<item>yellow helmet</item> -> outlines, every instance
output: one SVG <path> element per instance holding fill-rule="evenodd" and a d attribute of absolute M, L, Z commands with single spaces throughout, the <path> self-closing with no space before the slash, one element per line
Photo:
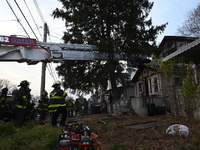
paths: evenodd
<path fill-rule="evenodd" d="M 57 85 L 61 85 L 61 82 L 59 81 L 55 81 L 52 86 L 53 87 L 55 87 Z"/>

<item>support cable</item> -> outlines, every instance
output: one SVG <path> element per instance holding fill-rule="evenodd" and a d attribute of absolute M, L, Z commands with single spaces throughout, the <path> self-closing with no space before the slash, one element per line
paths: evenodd
<path fill-rule="evenodd" d="M 58 77 L 52 64 L 51 62 L 50 65 L 52 69 L 52 71 L 56 79 L 57 81 L 58 79 Z"/>
<path fill-rule="evenodd" d="M 38 41 L 39 41 L 39 40 L 32 28 L 24 14 L 16 1 L 17 0 L 14 0 L 18 8 L 26 21 L 33 33 Z"/>
<path fill-rule="evenodd" d="M 37 10 L 44 25 L 44 22 L 45 24 L 44 18 L 41 12 L 37 2 L 36 0 L 33 0 Z"/>
<path fill-rule="evenodd" d="M 41 37 L 42 39 L 42 34 L 40 33 L 38 25 L 37 25 L 35 20 L 27 4 L 25 0 L 24 1 L 24 2 L 31 16 L 33 21 L 34 21 L 36 27 L 39 33 L 39 34 Z"/>
<path fill-rule="evenodd" d="M 19 20 L 16 14 L 12 8 L 13 7 L 9 4 L 8 0 L 6 0 L 7 3 L 15 16 L 17 20 L 20 24 L 27 36 L 30 38 L 29 34 L 27 32 L 24 27 Z"/>
<path fill-rule="evenodd" d="M 52 77 L 55 82 L 56 80 L 52 72 L 51 68 L 47 65 L 47 70 L 48 68 L 49 73 Z"/>
<path fill-rule="evenodd" d="M 49 65 L 52 73 L 54 77 L 55 80 L 59 80 L 58 79 L 52 66 L 52 63 L 49 64 Z"/>

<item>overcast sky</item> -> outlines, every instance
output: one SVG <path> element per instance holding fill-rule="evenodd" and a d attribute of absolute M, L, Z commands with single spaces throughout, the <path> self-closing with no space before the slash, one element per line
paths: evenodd
<path fill-rule="evenodd" d="M 22 10 L 26 18 L 40 41 L 43 41 L 43 26 L 45 21 L 49 25 L 50 35 L 47 39 L 48 42 L 55 42 L 62 43 L 61 38 L 64 30 L 65 30 L 63 21 L 59 19 L 55 19 L 50 15 L 55 8 L 62 8 L 61 4 L 56 0 L 27 0 L 29 1 L 21 0 L 17 0 L 17 3 L 20 8 L 17 7 L 16 3 L 12 0 L 1 0 L 0 11 L 0 35 L 4 35 L 8 36 L 13 35 L 27 36 L 20 24 L 17 20 L 15 16 L 16 15 L 26 30 L 31 38 L 35 38 L 30 29 L 29 26 L 21 13 Z M 189 12 L 198 6 L 199 0 L 151 0 L 149 1 L 154 2 L 154 6 L 149 16 L 152 17 L 153 25 L 160 25 L 168 22 L 168 25 L 163 33 L 159 35 L 157 40 L 157 44 L 159 44 L 165 36 L 171 36 L 176 35 L 177 28 L 181 26 L 185 20 Z M 12 84 L 17 85 L 23 80 L 27 80 L 31 82 L 30 88 L 32 89 L 32 95 L 40 95 L 41 75 L 41 62 L 36 65 L 27 65 L 26 63 L 8 62 L 0 62 L 1 73 L 0 74 L 0 79 L 8 79 Z M 46 89 L 49 93 L 52 89 L 51 86 L 54 80 L 48 69 L 46 71 Z M 57 64 L 51 64 L 53 69 Z M 36 8 L 36 2 L 37 2 L 39 9 Z M 38 14 L 38 9 L 42 13 Z M 10 8 L 11 5 L 12 11 Z M 9 7 L 8 2 L 10 5 Z M 29 9 L 31 12 L 30 14 Z"/>

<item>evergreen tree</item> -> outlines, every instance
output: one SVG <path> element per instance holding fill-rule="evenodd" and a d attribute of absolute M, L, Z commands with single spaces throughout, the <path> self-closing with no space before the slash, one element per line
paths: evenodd
<path fill-rule="evenodd" d="M 62 62 L 60 66 L 57 67 L 58 74 L 63 77 L 65 85 L 63 86 L 76 90 L 89 91 L 94 88 L 99 88 L 100 86 L 106 89 L 108 80 L 111 81 L 113 97 L 114 101 L 119 98 L 117 87 L 117 81 L 120 74 L 124 68 L 119 61 L 114 59 L 114 54 L 126 54 L 133 62 L 137 62 L 140 56 L 149 56 L 155 52 L 156 52 L 156 39 L 158 34 L 162 32 L 166 26 L 166 24 L 159 26 L 152 26 L 152 18 L 148 18 L 149 13 L 153 6 L 153 4 L 147 0 L 82 0 L 84 1 L 76 0 L 59 0 L 63 5 L 62 9 L 55 9 L 52 14 L 54 18 L 60 18 L 66 21 L 66 32 L 64 33 L 63 40 L 67 43 L 89 44 L 97 46 L 100 53 L 109 53 L 108 60 L 86 61 L 68 61 Z"/>

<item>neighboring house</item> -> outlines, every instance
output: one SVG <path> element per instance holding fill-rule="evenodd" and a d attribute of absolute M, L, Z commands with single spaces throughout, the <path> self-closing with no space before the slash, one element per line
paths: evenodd
<path fill-rule="evenodd" d="M 178 97 L 180 93 L 176 90 L 172 89 L 178 87 L 179 83 L 178 82 L 178 78 L 175 78 L 173 84 L 168 82 L 165 77 L 160 74 L 156 74 L 153 68 L 148 67 L 142 64 L 137 70 L 134 77 L 133 77 L 132 81 L 134 85 L 134 90 L 133 92 L 135 96 L 131 98 L 131 106 L 139 116 L 150 116 L 158 114 L 163 114 L 173 112 L 176 108 L 172 107 L 170 99 L 175 98 L 173 97 Z M 180 56 L 184 57 L 185 61 L 192 61 L 198 65 L 200 61 L 200 39 L 195 38 L 191 37 L 173 36 L 165 36 L 160 44 L 161 52 L 159 56 L 163 58 L 163 62 L 174 57 Z M 180 102 L 178 107 L 183 114 L 183 104 Z M 172 90 L 177 92 L 171 93 Z"/>
<path fill-rule="evenodd" d="M 117 89 L 119 94 L 119 96 L 118 100 L 113 100 L 112 95 L 111 88 L 112 88 L 110 83 L 108 80 L 108 85 L 107 89 L 104 94 L 103 96 L 107 107 L 107 111 L 110 115 L 114 116 L 122 114 L 128 114 L 130 111 L 131 107 L 130 102 L 130 98 L 135 96 L 134 95 L 133 90 L 134 92 L 134 86 L 132 82 L 131 83 L 131 78 L 135 72 L 135 71 L 136 70 L 131 67 L 127 69 L 130 70 L 126 73 L 122 73 L 121 75 L 121 79 L 123 80 L 119 81 L 122 83 L 118 83 Z"/>

